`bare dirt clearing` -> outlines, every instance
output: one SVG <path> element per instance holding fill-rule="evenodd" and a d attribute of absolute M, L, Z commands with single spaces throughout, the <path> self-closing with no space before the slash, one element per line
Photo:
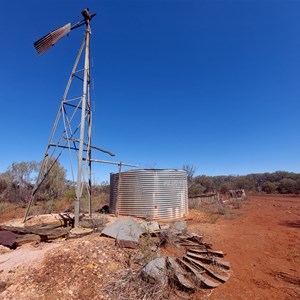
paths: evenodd
<path fill-rule="evenodd" d="M 228 282 L 213 290 L 208 290 L 190 295 L 190 299 L 298 299 L 300 295 L 300 237 L 299 233 L 300 223 L 300 197 L 273 195 L 271 196 L 250 196 L 250 201 L 238 209 L 231 209 L 229 214 L 227 210 L 219 214 L 191 210 L 188 225 L 188 231 L 204 235 L 205 241 L 212 244 L 214 249 L 222 250 L 227 254 L 226 259 L 231 263 L 232 275 Z M 0 299 L 7 299 L 109 299 L 118 299 L 108 294 L 109 286 L 115 287 L 122 270 L 135 269 L 139 267 L 134 264 L 134 257 L 140 255 L 136 250 L 127 250 L 116 247 L 114 240 L 93 234 L 82 238 L 61 241 L 47 244 L 41 243 L 37 246 L 25 245 L 20 248 L 0 255 Z M 165 294 L 166 299 L 177 299 L 173 296 Z M 28 252 L 28 256 L 20 256 Z"/>
<path fill-rule="evenodd" d="M 210 299 L 300 299 L 300 293 L 300 211 L 300 197 L 278 195 L 262 196 L 252 195 L 249 203 L 236 210 L 237 216 L 220 217 L 215 224 L 201 223 L 201 216 L 198 216 L 199 223 L 192 219 L 189 224 L 189 230 L 203 233 L 207 240 L 212 243 L 214 248 L 222 249 L 227 255 L 227 260 L 231 262 L 232 270 L 232 277 L 227 283 L 212 291 Z M 192 211 L 190 215 L 194 216 L 198 212 Z M 208 217 L 202 214 L 202 218 Z"/>

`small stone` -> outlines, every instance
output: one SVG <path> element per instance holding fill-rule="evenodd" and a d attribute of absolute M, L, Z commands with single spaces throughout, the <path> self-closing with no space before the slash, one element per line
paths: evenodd
<path fill-rule="evenodd" d="M 164 257 L 160 257 L 151 261 L 143 268 L 143 272 L 144 276 L 157 282 L 160 282 L 165 280 L 166 278 L 165 272 L 166 262 L 166 258 Z"/>
<path fill-rule="evenodd" d="M 0 293 L 4 291 L 6 289 L 7 285 L 8 284 L 4 281 L 0 281 Z"/>
<path fill-rule="evenodd" d="M 11 249 L 2 245 L 0 245 L 0 254 L 4 254 L 13 251 Z"/>
<path fill-rule="evenodd" d="M 175 233 L 180 234 L 185 234 L 187 230 L 187 225 L 186 221 L 175 221 L 171 226 L 172 230 L 176 231 L 175 232 Z"/>

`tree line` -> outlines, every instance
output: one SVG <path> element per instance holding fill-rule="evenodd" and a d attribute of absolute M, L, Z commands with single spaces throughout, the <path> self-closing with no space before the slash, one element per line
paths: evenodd
<path fill-rule="evenodd" d="M 26 203 L 30 199 L 41 164 L 35 161 L 26 162 L 22 161 L 23 162 L 13 162 L 6 171 L 0 174 L 0 201 L 7 201 L 17 203 Z M 55 200 L 64 198 L 75 199 L 75 182 L 66 179 L 66 171 L 58 161 L 50 169 L 42 184 L 39 188 L 35 198 L 38 201 L 42 201 Z M 100 184 L 94 184 L 92 188 L 92 195 L 105 195 L 108 200 L 109 186 L 108 182 L 103 182 Z M 87 190 L 83 188 L 83 196 L 87 196 Z M 48 165 L 52 165 L 52 162 L 48 162 Z"/>
<path fill-rule="evenodd" d="M 5 172 L 0 174 L 0 200 L 3 200 L 13 202 L 27 202 L 30 198 L 41 163 L 34 161 L 27 162 L 21 161 L 23 162 L 13 162 Z M 56 162 L 41 186 L 38 195 L 37 200 L 59 199 L 67 189 L 66 173 L 65 169 L 61 166 L 59 162 Z"/>
<path fill-rule="evenodd" d="M 300 194 L 300 174 L 286 171 L 278 171 L 271 173 L 263 173 L 251 174 L 240 176 L 236 175 L 222 176 L 210 176 L 202 175 L 194 176 L 195 171 L 195 167 L 188 165 L 186 165 L 182 168 L 187 171 L 188 178 L 189 196 L 191 197 L 204 194 L 217 192 L 225 194 L 230 190 L 240 189 L 244 189 L 247 191 L 271 193 L 290 194 Z"/>
<path fill-rule="evenodd" d="M 288 194 L 300 194 L 300 174 L 284 171 L 278 171 L 271 173 L 247 174 L 249 175 L 237 176 L 232 175 L 226 176 L 210 176 L 202 175 L 194 176 L 196 170 L 194 166 L 184 165 L 183 168 L 187 173 L 189 193 L 190 197 L 201 195 L 207 193 L 217 193 L 225 194 L 230 190 L 241 189 L 258 192 Z M 13 162 L 11 166 L 4 172 L 0 174 L 0 201 L 18 202 L 23 203 L 29 200 L 34 187 L 35 181 L 40 164 L 34 161 L 29 162 Z M 36 198 L 38 201 L 58 199 L 62 197 L 75 197 L 74 187 L 74 183 L 66 179 L 66 170 L 57 162 L 49 173 L 43 184 L 40 188 Z M 109 184 L 106 182 L 99 185 L 94 185 L 92 191 L 93 195 L 102 194 L 109 195 Z"/>

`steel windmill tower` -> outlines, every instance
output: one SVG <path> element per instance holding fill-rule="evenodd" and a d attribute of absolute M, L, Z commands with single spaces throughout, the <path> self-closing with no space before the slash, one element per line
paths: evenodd
<path fill-rule="evenodd" d="M 68 150 L 70 152 L 75 150 L 77 158 L 77 168 L 76 197 L 74 205 L 75 215 L 75 225 L 78 225 L 80 209 L 80 199 L 82 195 L 84 178 L 87 168 L 88 170 L 88 180 L 89 210 L 91 215 L 91 154 L 92 148 L 105 152 L 113 156 L 110 152 L 91 146 L 92 113 L 91 102 L 91 90 L 90 86 L 91 82 L 90 69 L 90 43 L 91 29 L 90 22 L 96 14 L 90 14 L 89 9 L 84 9 L 82 12 L 83 19 L 79 22 L 73 25 L 69 23 L 49 33 L 34 43 L 36 49 L 39 56 L 44 53 L 63 37 L 78 27 L 85 26 L 85 32 L 84 39 L 80 48 L 71 73 L 56 117 L 37 179 L 29 203 L 24 219 L 26 221 L 33 200 L 37 192 L 58 160 L 61 156 L 64 150 Z M 70 88 L 74 79 L 81 81 L 81 95 L 70 96 Z M 83 56 L 83 68 L 78 68 Z M 59 129 L 59 124 L 62 124 L 62 130 Z"/>

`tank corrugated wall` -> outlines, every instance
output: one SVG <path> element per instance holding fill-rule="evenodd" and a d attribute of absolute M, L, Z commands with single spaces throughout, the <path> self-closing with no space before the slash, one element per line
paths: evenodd
<path fill-rule="evenodd" d="M 137 170 L 132 170 L 121 173 L 120 190 L 118 202 L 118 211 L 120 215 L 128 215 L 149 218 L 158 220 L 163 219 L 169 220 L 181 218 L 187 215 L 188 211 L 188 201 L 187 178 L 187 173 L 183 170 L 139 169 Z M 110 211 L 115 214 L 118 194 L 119 173 L 111 174 L 110 181 Z"/>

